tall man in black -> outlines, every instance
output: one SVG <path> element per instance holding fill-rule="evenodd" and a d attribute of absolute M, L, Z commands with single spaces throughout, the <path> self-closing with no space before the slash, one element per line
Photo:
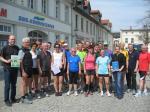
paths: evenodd
<path fill-rule="evenodd" d="M 8 41 L 8 45 L 4 46 L 2 50 L 1 51 L 1 56 L 0 58 L 3 63 L 4 71 L 4 80 L 5 84 L 4 91 L 4 99 L 5 103 L 7 106 L 11 106 L 12 104 L 10 103 L 14 103 L 17 102 L 16 97 L 15 99 L 16 93 L 16 88 L 17 78 L 18 72 L 18 68 L 15 68 L 11 67 L 11 55 L 18 55 L 19 49 L 19 47 L 15 45 L 16 39 L 17 38 L 13 35 L 10 35 Z"/>

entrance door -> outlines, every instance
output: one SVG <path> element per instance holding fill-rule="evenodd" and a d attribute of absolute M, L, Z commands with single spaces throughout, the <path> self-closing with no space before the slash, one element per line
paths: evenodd
<path fill-rule="evenodd" d="M 30 36 L 31 42 L 33 42 L 40 41 L 40 42 L 48 40 L 47 39 L 48 35 L 45 33 L 41 31 L 35 30 L 28 33 L 29 38 Z"/>
<path fill-rule="evenodd" d="M 0 34 L 0 50 L 6 45 L 8 44 L 8 36 L 10 35 L 6 35 Z"/>

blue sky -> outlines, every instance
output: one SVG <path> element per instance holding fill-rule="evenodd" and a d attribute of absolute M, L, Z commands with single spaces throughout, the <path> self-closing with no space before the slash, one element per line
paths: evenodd
<path fill-rule="evenodd" d="M 138 28 L 142 27 L 140 23 L 138 21 L 142 19 L 146 14 L 146 10 L 148 9 L 148 6 L 144 0 L 90 0 L 91 5 L 92 9 L 99 9 L 102 14 L 102 19 L 108 19 L 112 22 L 113 26 L 112 31 L 117 32 L 115 31 L 120 31 L 120 29 L 126 29 L 130 27 L 131 25 L 134 28 Z"/>

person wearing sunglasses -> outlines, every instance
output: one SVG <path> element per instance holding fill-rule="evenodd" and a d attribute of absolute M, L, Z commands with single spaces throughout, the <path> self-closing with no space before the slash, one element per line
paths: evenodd
<path fill-rule="evenodd" d="M 80 58 L 77 54 L 76 56 L 76 50 L 77 49 L 73 48 L 71 50 L 71 55 L 68 60 L 68 64 L 67 73 L 69 76 L 69 91 L 67 93 L 68 96 L 71 94 L 72 86 L 74 87 L 74 95 L 77 96 L 78 96 L 77 85 L 79 74 L 81 74 L 81 67 Z"/>

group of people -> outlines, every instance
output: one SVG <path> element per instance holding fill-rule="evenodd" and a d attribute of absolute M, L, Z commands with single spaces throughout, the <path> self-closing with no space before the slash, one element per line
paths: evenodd
<path fill-rule="evenodd" d="M 79 93 L 83 93 L 86 98 L 99 88 L 100 96 L 104 96 L 105 93 L 108 97 L 112 96 L 113 91 L 116 98 L 122 99 L 125 91 L 125 82 L 127 82 L 127 92 L 131 92 L 136 97 L 140 96 L 143 94 L 147 94 L 146 82 L 145 79 L 147 74 L 149 74 L 150 66 L 150 55 L 148 52 L 148 48 L 146 45 L 142 45 L 140 52 L 134 49 L 133 44 L 128 44 L 128 50 L 124 49 L 124 44 L 122 43 L 114 48 L 114 52 L 108 49 L 108 44 L 106 43 L 103 44 L 101 43 L 94 44 L 90 42 L 78 43 L 76 47 L 69 49 L 68 44 L 66 43 L 61 44 L 57 42 L 54 45 L 54 50 L 51 49 L 53 43 L 49 42 L 42 42 L 38 41 L 31 43 L 28 37 L 22 39 L 22 47 L 20 48 L 15 44 L 16 38 L 14 35 L 10 35 L 8 39 L 8 45 L 4 46 L 2 50 L 1 49 L 0 60 L 2 61 L 4 69 L 4 85 L 5 83 L 4 92 L 4 100 L 6 105 L 11 107 L 12 103 L 20 102 L 29 104 L 33 104 L 33 97 L 40 99 L 43 95 L 47 97 L 49 96 L 50 87 L 52 84 L 51 79 L 55 82 L 53 82 L 55 92 L 55 96 L 60 96 L 64 93 L 63 89 L 64 85 L 68 85 L 68 92 L 65 94 L 67 95 L 75 94 L 73 95 L 78 96 Z M 17 82 L 18 70 L 21 77 L 20 85 L 20 99 L 16 99 L 16 86 Z M 11 64 L 12 59 L 11 58 L 13 54 L 19 57 L 20 67 L 12 67 Z M 137 72 L 140 74 L 139 88 L 138 92 L 137 89 L 136 78 Z"/>

